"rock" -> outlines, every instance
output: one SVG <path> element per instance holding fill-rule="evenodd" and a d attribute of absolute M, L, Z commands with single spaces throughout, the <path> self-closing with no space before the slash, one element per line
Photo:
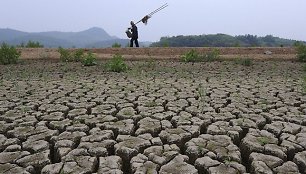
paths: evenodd
<path fill-rule="evenodd" d="M 267 55 L 271 55 L 274 54 L 270 51 L 268 50 L 263 53 Z"/>
<path fill-rule="evenodd" d="M 95 169 L 94 169 L 97 164 L 97 159 L 92 157 L 90 157 L 80 156 L 75 158 L 75 161 L 66 162 L 62 163 L 63 162 L 59 163 L 48 165 L 43 168 L 41 173 L 44 174 L 49 174 L 68 173 L 74 174 L 85 173 L 93 173 Z"/>
<path fill-rule="evenodd" d="M 282 133 L 287 133 L 295 135 L 295 134 L 299 133 L 299 132 L 301 128 L 301 126 L 293 123 L 284 122 L 276 121 L 270 124 L 267 124 L 264 129 L 269 131 L 270 132 L 274 133 L 276 136 L 280 135 Z"/>
<path fill-rule="evenodd" d="M 173 116 L 177 115 L 177 113 L 171 111 L 167 111 L 167 112 L 156 113 L 151 115 L 150 117 L 154 119 L 161 120 L 171 120 Z"/>
<path fill-rule="evenodd" d="M 123 174 L 122 167 L 122 159 L 118 156 L 110 156 L 106 157 L 100 157 L 99 160 L 99 168 L 97 173 L 100 174 Z"/>
<path fill-rule="evenodd" d="M 54 163 L 56 164 L 51 164 L 47 165 L 42 169 L 41 174 L 58 174 L 60 173 L 63 166 L 63 163 Z"/>
<path fill-rule="evenodd" d="M 282 165 L 284 161 L 281 159 L 280 158 L 269 155 L 261 154 L 262 153 L 257 153 L 253 152 L 253 154 L 252 152 L 249 159 L 252 163 L 256 161 L 260 161 L 264 162 L 272 171 L 272 169 Z"/>
<path fill-rule="evenodd" d="M 23 168 L 15 164 L 11 164 L 7 163 L 5 164 L 0 164 L 0 173 L 3 174 L 11 174 L 15 173 L 30 174 L 29 170 L 28 172 L 26 168 Z"/>
<path fill-rule="evenodd" d="M 49 150 L 49 143 L 43 140 L 39 140 L 37 141 L 33 141 L 35 142 L 29 141 L 25 141 L 27 142 L 22 143 L 22 145 L 25 151 L 26 150 L 31 151 L 35 153 L 40 152 L 47 150 Z"/>
<path fill-rule="evenodd" d="M 178 155 L 180 156 L 177 156 L 167 164 L 161 167 L 161 168 L 159 173 L 162 174 L 198 174 L 198 173 L 197 169 L 193 166 L 187 163 L 186 161 L 188 161 L 188 157 L 182 155 Z"/>
<path fill-rule="evenodd" d="M 214 167 L 210 167 L 208 170 L 209 173 L 218 173 L 235 174 L 239 173 L 241 172 L 236 169 L 230 166 L 230 165 L 221 164 L 219 165 Z M 245 170 L 244 171 L 245 173 Z"/>
<path fill-rule="evenodd" d="M 278 143 L 278 139 L 272 134 L 266 131 L 266 130 L 250 129 L 248 133 L 244 139 L 243 137 L 241 144 L 240 143 L 242 154 L 245 154 L 247 157 L 247 155 L 252 153 L 253 152 L 264 153 L 265 151 L 265 146 L 269 144 L 272 144 L 277 145 Z M 283 157 L 282 153 L 281 155 L 281 159 Z"/>
<path fill-rule="evenodd" d="M 235 144 L 239 144 L 240 140 L 240 135 L 242 132 L 243 131 L 241 127 L 237 126 L 230 126 L 229 122 L 219 121 L 208 126 L 207 132 L 208 134 L 217 135 L 229 135 L 227 136 L 231 137 Z"/>
<path fill-rule="evenodd" d="M 143 150 L 151 145 L 150 141 L 142 138 L 130 136 L 128 135 L 119 135 L 117 138 L 117 142 L 120 142 L 114 146 L 115 150 L 115 154 L 119 156 L 124 160 L 129 160 L 134 156 L 135 156 L 139 153 L 143 152 Z"/>
<path fill-rule="evenodd" d="M 302 173 L 306 173 L 306 151 L 302 151 L 304 152 L 300 152 L 295 155 L 293 161 L 298 167 L 300 172 L 301 171 Z"/>
<path fill-rule="evenodd" d="M 114 115 L 117 111 L 116 107 L 114 105 L 106 104 L 102 104 L 104 105 L 100 105 L 95 107 L 91 109 L 91 111 L 92 109 L 91 114 L 99 116 L 97 115 Z"/>
<path fill-rule="evenodd" d="M 273 170 L 275 173 L 280 174 L 289 174 L 287 173 L 294 174 L 298 174 L 299 172 L 298 166 L 294 163 L 290 161 L 287 162 L 286 162 L 281 166 L 277 167 L 274 169 Z"/>
<path fill-rule="evenodd" d="M 273 174 L 273 171 L 262 161 L 254 161 L 253 163 L 252 161 L 251 167 L 251 171 L 255 174 Z"/>
<path fill-rule="evenodd" d="M 155 146 L 153 146 L 148 148 L 144 150 L 143 154 L 151 161 L 160 166 L 161 166 L 167 163 L 171 160 L 176 156 L 179 155 L 180 150 L 179 147 L 174 144 L 171 145 Z"/>
<path fill-rule="evenodd" d="M 78 109 L 74 109 L 69 111 L 67 117 L 67 118 L 72 119 L 74 119 L 78 116 L 82 115 L 86 115 L 88 111 L 86 110 L 88 109 L 80 108 Z"/>
<path fill-rule="evenodd" d="M 160 121 L 155 119 L 149 118 L 151 117 L 147 117 L 143 119 L 142 119 L 137 123 L 139 128 L 136 130 L 135 134 L 138 135 L 146 133 L 150 133 L 153 136 L 157 136 L 160 132 L 162 128 L 162 125 Z"/>
<path fill-rule="evenodd" d="M 134 131 L 135 128 L 134 123 L 132 119 L 126 119 L 128 120 L 123 120 L 115 122 L 106 122 L 100 125 L 101 128 L 103 129 L 112 130 L 115 134 L 116 137 L 118 134 L 125 135 L 131 135 Z"/>
<path fill-rule="evenodd" d="M 159 135 L 163 142 L 165 142 L 169 144 L 176 144 L 180 147 L 183 147 L 184 143 L 191 139 L 193 137 L 199 135 L 199 133 L 200 131 L 198 126 L 181 126 L 177 128 L 168 129 L 161 131 L 161 133 Z"/>
<path fill-rule="evenodd" d="M 125 108 L 122 108 L 116 115 L 117 118 L 126 120 L 127 119 L 131 119 L 135 121 L 133 122 L 138 122 L 142 117 L 142 116 L 137 114 L 133 107 L 129 107 Z"/>
<path fill-rule="evenodd" d="M 50 164 L 51 162 L 49 158 L 50 152 L 49 150 L 45 150 L 47 151 L 40 152 L 26 156 L 17 160 L 16 163 L 21 166 L 25 167 L 32 166 L 38 170 L 40 170 L 46 165 Z"/>
<path fill-rule="evenodd" d="M 236 161 L 240 163 L 241 161 L 241 157 L 239 149 L 236 145 L 234 145 L 229 136 L 223 135 L 216 135 L 202 134 L 198 138 L 194 138 L 189 141 L 185 144 L 186 148 L 186 153 L 189 157 L 191 163 L 194 163 L 197 158 L 205 156 L 208 152 L 211 152 L 216 155 L 217 160 L 221 161 L 222 162 L 226 160 Z"/>
<path fill-rule="evenodd" d="M 30 155 L 30 153 L 26 151 L 18 151 L 16 152 L 1 152 L 0 155 L 0 164 L 15 163 L 16 163 L 16 161 L 26 156 Z"/>

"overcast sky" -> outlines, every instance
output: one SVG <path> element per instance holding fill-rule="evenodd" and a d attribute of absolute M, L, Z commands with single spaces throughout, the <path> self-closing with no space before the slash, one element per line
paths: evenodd
<path fill-rule="evenodd" d="M 165 3 L 169 3 L 169 7 L 154 15 L 149 21 L 148 25 L 138 24 L 140 41 L 158 41 L 162 36 L 193 35 L 223 33 L 233 35 L 238 35 L 251 34 L 261 36 L 269 34 L 290 39 L 306 40 L 306 0 L 166 0 L 64 0 L 1 0 L 0 9 L 0 28 L 11 28 L 19 30 L 31 32 L 50 31 L 80 31 L 85 30 L 91 27 L 100 27 L 104 29 L 111 35 L 126 39 L 125 32 L 131 20 L 137 21 L 149 13 Z"/>

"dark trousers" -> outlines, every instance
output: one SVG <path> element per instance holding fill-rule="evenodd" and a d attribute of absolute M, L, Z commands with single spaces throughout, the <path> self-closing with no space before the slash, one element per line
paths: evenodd
<path fill-rule="evenodd" d="M 133 43 L 135 40 L 135 44 L 137 48 L 138 46 L 139 48 L 138 39 L 133 39 L 133 37 L 130 41 L 130 47 L 133 47 Z"/>

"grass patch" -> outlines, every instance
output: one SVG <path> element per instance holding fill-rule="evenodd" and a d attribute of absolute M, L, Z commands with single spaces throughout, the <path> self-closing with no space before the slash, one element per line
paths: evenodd
<path fill-rule="evenodd" d="M 191 50 L 187 52 L 181 57 L 181 61 L 186 62 L 210 62 L 218 60 L 220 56 L 220 51 L 218 49 L 214 49 L 211 51 L 205 54 L 201 54 L 199 53 L 194 49 Z"/>
<path fill-rule="evenodd" d="M 90 52 L 86 54 L 81 60 L 82 64 L 85 66 L 93 66 L 97 64 L 96 61 L 97 58 L 96 58 L 95 54 L 94 54 Z"/>
<path fill-rule="evenodd" d="M 245 66 L 249 66 L 253 65 L 253 62 L 251 58 L 237 58 L 236 60 L 235 58 L 235 63 L 241 65 Z"/>
<path fill-rule="evenodd" d="M 145 103 L 145 107 L 156 107 L 157 105 L 158 104 L 154 101 L 149 101 Z"/>
<path fill-rule="evenodd" d="M 58 51 L 60 54 L 60 60 L 63 62 L 79 62 L 83 60 L 83 58 L 85 58 L 84 54 L 84 50 L 83 49 L 79 49 L 73 52 L 72 52 L 67 49 L 65 49 L 61 47 L 60 48 L 59 46 Z"/>
<path fill-rule="evenodd" d="M 302 62 L 306 62 L 306 45 L 302 44 L 304 43 L 297 42 L 295 45 L 295 48 L 297 52 L 297 57 L 298 61 Z"/>
<path fill-rule="evenodd" d="M 121 48 L 121 44 L 117 43 L 114 43 L 112 46 L 112 48 Z"/>
<path fill-rule="evenodd" d="M 13 46 L 9 46 L 8 44 L 4 43 L 3 43 L 0 48 L 0 64 L 6 65 L 11 64 L 15 64 L 18 62 L 20 55 L 21 57 L 21 52 L 16 50 L 17 49 Z"/>
<path fill-rule="evenodd" d="M 121 55 L 118 54 L 114 55 L 110 61 L 106 64 L 106 69 L 109 71 L 116 72 L 120 73 L 118 72 L 125 72 L 128 68 L 128 67 L 124 61 L 123 57 L 122 56 L 122 55 Z"/>
<path fill-rule="evenodd" d="M 270 143 L 270 138 L 266 137 L 258 137 L 257 139 L 258 143 L 262 145 L 263 146 Z"/>

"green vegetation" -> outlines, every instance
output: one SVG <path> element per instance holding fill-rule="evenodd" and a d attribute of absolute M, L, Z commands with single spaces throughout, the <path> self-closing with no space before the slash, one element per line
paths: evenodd
<path fill-rule="evenodd" d="M 37 41 L 36 42 L 34 41 L 29 40 L 27 44 L 22 43 L 16 47 L 27 48 L 42 48 L 45 46 L 41 44 Z"/>
<path fill-rule="evenodd" d="M 181 59 L 184 62 L 208 62 L 215 61 L 219 58 L 220 52 L 218 49 L 214 49 L 213 51 L 209 52 L 208 53 L 203 55 L 199 54 L 196 50 L 193 49 L 189 51 L 184 54 Z"/>
<path fill-rule="evenodd" d="M 84 54 L 84 50 L 82 49 L 77 49 L 76 51 L 72 52 L 67 49 L 65 49 L 61 47 L 60 48 L 59 46 L 58 51 L 60 54 L 60 60 L 63 62 L 78 62 L 83 61 L 84 58 L 87 57 L 88 57 L 88 55 L 86 56 Z"/>
<path fill-rule="evenodd" d="M 74 56 L 74 61 L 78 62 L 82 61 L 82 60 L 84 57 L 84 50 L 83 49 L 79 49 L 75 51 Z"/>
<path fill-rule="evenodd" d="M 112 48 L 121 48 L 121 44 L 117 43 L 114 43 L 112 46 Z"/>
<path fill-rule="evenodd" d="M 220 57 L 220 50 L 218 49 L 213 49 L 212 51 L 207 53 L 207 54 L 204 55 L 204 57 L 203 61 L 208 62 L 210 62 L 218 60 Z"/>
<path fill-rule="evenodd" d="M 83 58 L 82 61 L 81 61 L 84 66 L 92 66 L 97 64 L 96 61 L 96 56 L 92 53 L 91 52 L 87 53 Z"/>
<path fill-rule="evenodd" d="M 258 143 L 262 145 L 263 146 L 270 143 L 270 138 L 266 137 L 258 137 L 257 139 Z"/>
<path fill-rule="evenodd" d="M 117 54 L 115 55 L 114 55 L 110 61 L 106 64 L 106 68 L 108 71 L 117 72 L 123 72 L 127 70 L 128 68 L 128 67 L 124 61 L 122 55 Z"/>
<path fill-rule="evenodd" d="M 158 104 L 154 101 L 149 101 L 145 103 L 145 107 L 156 107 L 157 105 Z"/>
<path fill-rule="evenodd" d="M 297 42 L 296 44 L 295 42 L 295 47 L 297 51 L 297 57 L 300 62 L 306 62 L 306 45 L 299 42 Z"/>
<path fill-rule="evenodd" d="M 235 63 L 240 65 L 247 66 L 251 66 L 253 63 L 252 59 L 248 58 L 237 58 L 236 60 L 235 58 Z"/>
<path fill-rule="evenodd" d="M 281 45 L 284 46 L 292 46 L 295 42 L 294 40 L 284 39 L 270 35 L 268 35 L 264 37 L 259 37 L 252 35 L 232 36 L 224 34 L 212 34 L 208 35 L 188 36 L 181 36 L 183 35 L 171 37 L 162 37 L 159 42 L 154 43 L 150 46 L 157 47 L 163 47 L 167 42 L 167 46 L 174 47 L 230 47 L 254 47 L 252 46 L 260 47 L 264 46 L 271 47 L 277 47 Z"/>
<path fill-rule="evenodd" d="M 0 64 L 6 65 L 9 64 L 16 64 L 18 62 L 19 58 L 21 55 L 21 54 L 19 50 L 18 52 L 14 46 L 10 46 L 7 44 L 3 43 L 1 46 L 0 51 Z"/>
<path fill-rule="evenodd" d="M 201 60 L 200 54 L 195 50 L 193 49 L 189 51 L 183 55 L 181 60 L 184 62 L 200 62 Z"/>
<path fill-rule="evenodd" d="M 73 60 L 71 53 L 66 49 L 65 49 L 61 47 L 60 48 L 59 46 L 58 51 L 60 54 L 60 60 L 63 62 L 72 62 Z"/>

